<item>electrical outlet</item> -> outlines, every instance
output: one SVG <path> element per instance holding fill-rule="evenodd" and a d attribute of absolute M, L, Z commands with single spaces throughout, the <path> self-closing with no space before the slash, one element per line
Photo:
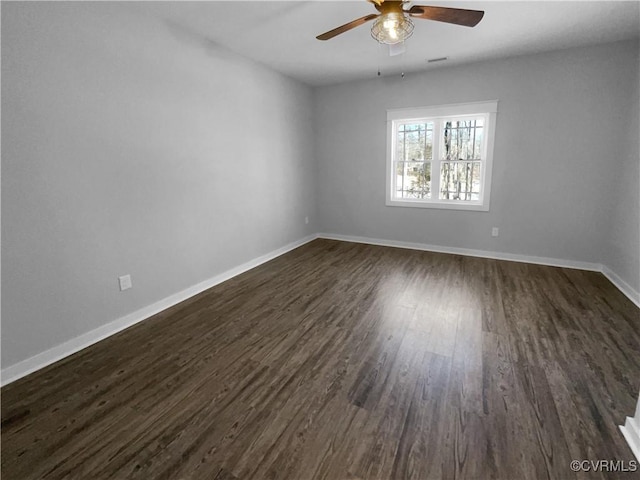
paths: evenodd
<path fill-rule="evenodd" d="M 132 288 L 132 283 L 131 276 L 129 274 L 122 276 L 118 277 L 120 289 L 120 291 L 123 291 Z"/>
<path fill-rule="evenodd" d="M 498 237 L 499 235 L 499 228 L 497 227 L 493 227 L 491 233 L 492 237 Z"/>
<path fill-rule="evenodd" d="M 309 217 L 307 216 L 305 216 L 305 224 L 308 224 L 309 222 Z"/>

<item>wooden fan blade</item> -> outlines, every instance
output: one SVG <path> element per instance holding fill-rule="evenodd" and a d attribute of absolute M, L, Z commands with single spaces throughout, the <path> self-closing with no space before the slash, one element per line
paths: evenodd
<path fill-rule="evenodd" d="M 407 12 L 413 17 L 449 23 L 471 27 L 476 26 L 484 16 L 484 11 L 469 10 L 444 7 L 414 5 Z"/>
<path fill-rule="evenodd" d="M 378 14 L 371 14 L 352 21 L 346 24 L 324 33 L 316 37 L 319 40 L 327 40 L 356 27 L 357 27 L 379 16 Z"/>

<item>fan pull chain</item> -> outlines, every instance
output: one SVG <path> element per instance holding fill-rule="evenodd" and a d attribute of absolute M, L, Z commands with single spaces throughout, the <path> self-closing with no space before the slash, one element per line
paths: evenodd
<path fill-rule="evenodd" d="M 404 52 L 403 50 L 401 61 L 401 79 L 404 79 L 405 77 L 406 57 L 406 43 L 405 45 L 403 41 Z"/>

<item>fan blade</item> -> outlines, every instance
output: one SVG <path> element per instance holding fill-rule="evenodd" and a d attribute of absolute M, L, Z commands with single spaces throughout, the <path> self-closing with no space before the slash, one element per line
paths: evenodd
<path fill-rule="evenodd" d="M 484 16 L 484 11 L 469 10 L 444 7 L 414 5 L 407 12 L 413 17 L 449 23 L 471 27 L 476 26 Z"/>
<path fill-rule="evenodd" d="M 371 14 L 352 21 L 346 24 L 324 33 L 316 37 L 319 40 L 327 40 L 356 27 L 357 27 L 379 16 L 378 14 Z"/>

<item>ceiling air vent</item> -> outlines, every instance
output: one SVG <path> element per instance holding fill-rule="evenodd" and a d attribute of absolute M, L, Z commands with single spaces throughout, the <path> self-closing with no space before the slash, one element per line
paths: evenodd
<path fill-rule="evenodd" d="M 428 63 L 432 63 L 444 61 L 448 60 L 448 57 L 439 57 L 441 58 L 437 58 L 429 59 L 427 61 Z"/>

